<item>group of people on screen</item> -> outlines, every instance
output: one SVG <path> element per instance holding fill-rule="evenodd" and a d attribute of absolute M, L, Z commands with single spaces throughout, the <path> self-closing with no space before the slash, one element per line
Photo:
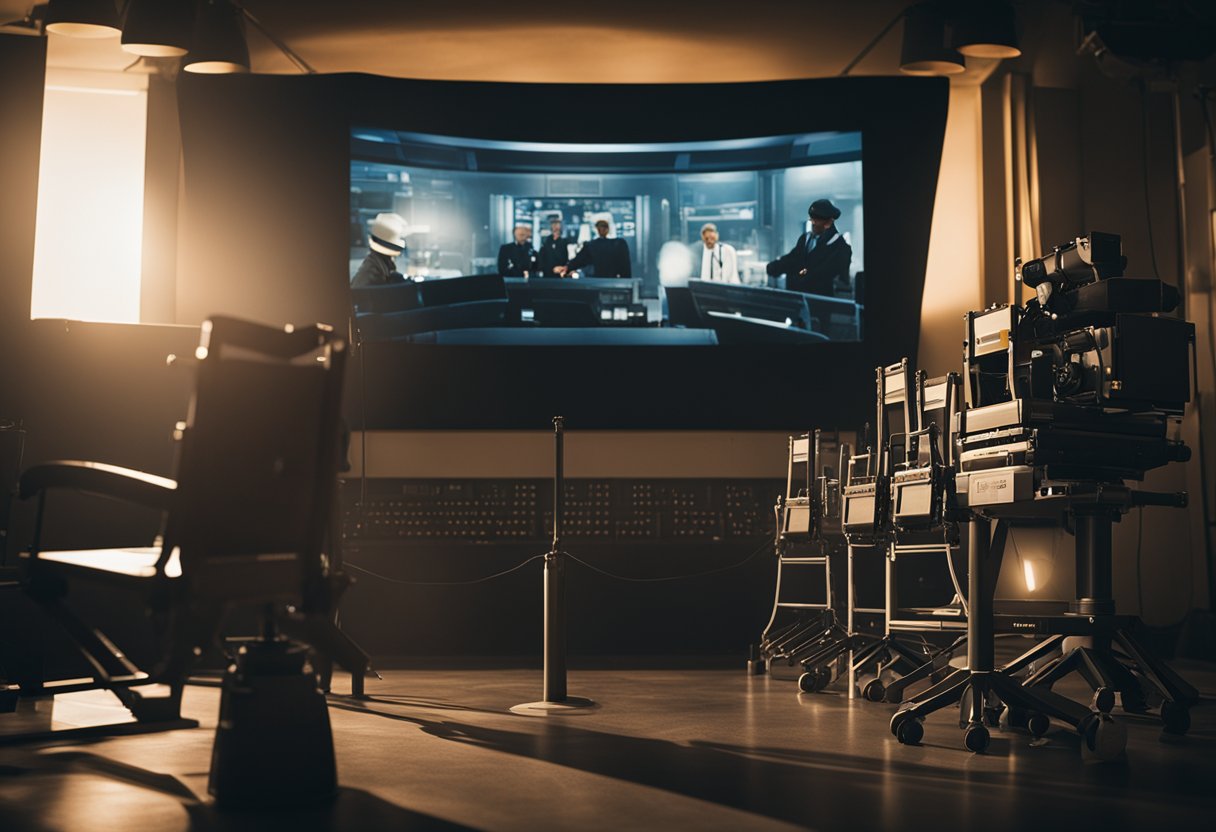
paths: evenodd
<path fill-rule="evenodd" d="M 602 216 L 595 221 L 596 236 L 572 254 L 576 241 L 564 234 L 561 217 L 553 216 L 538 250 L 532 245 L 530 225 L 516 225 L 512 241 L 501 245 L 497 261 L 498 271 L 503 277 L 528 278 L 563 278 L 583 271 L 600 278 L 631 278 L 631 253 L 626 239 L 610 236 L 611 222 Z M 813 294 L 832 295 L 837 278 L 848 278 L 852 259 L 852 248 L 834 223 L 842 213 L 828 198 L 813 200 L 808 209 L 809 225 L 789 252 L 767 264 L 767 275 L 786 278 L 785 289 Z M 404 280 L 396 266 L 396 259 L 405 249 L 406 221 L 396 214 L 379 214 L 372 222 L 368 242 L 370 251 L 351 281 L 354 287 L 384 284 Z M 707 222 L 700 230 L 701 241 L 690 248 L 692 278 L 740 284 L 736 248 L 720 239 L 717 225 Z"/>

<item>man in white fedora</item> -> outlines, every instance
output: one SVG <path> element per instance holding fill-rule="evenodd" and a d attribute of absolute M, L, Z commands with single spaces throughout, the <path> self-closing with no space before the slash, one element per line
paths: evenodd
<path fill-rule="evenodd" d="M 405 279 L 397 268 L 395 258 L 404 252 L 407 227 L 406 221 L 396 213 L 380 213 L 372 221 L 368 240 L 369 252 L 352 279 L 351 286 L 355 288 L 401 282 Z"/>

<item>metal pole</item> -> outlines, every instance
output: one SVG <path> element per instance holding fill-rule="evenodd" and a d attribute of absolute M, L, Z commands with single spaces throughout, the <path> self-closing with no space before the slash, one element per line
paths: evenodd
<path fill-rule="evenodd" d="M 989 588 L 991 521 L 972 513 L 967 521 L 969 550 L 968 603 L 968 669 L 973 672 L 993 671 L 995 665 L 993 636 L 994 628 L 992 601 L 988 596 Z"/>
<path fill-rule="evenodd" d="M 1076 531 L 1077 612 L 1087 615 L 1108 615 L 1114 613 L 1112 564 L 1111 515 L 1099 509 L 1095 511 L 1074 511 Z"/>
<path fill-rule="evenodd" d="M 583 711 L 597 707 L 593 700 L 576 696 L 569 696 L 567 691 L 566 630 L 567 619 L 564 582 L 566 555 L 562 548 L 562 537 L 564 521 L 564 417 L 553 417 L 555 448 L 552 547 L 545 556 L 544 591 L 543 700 L 514 706 L 510 710 L 516 714 L 535 715 Z"/>
<path fill-rule="evenodd" d="M 564 439 L 564 418 L 558 416 L 553 418 L 555 447 L 552 547 L 545 559 L 544 586 L 544 642 L 543 701 L 548 702 L 564 702 L 567 697 L 566 642 L 566 615 L 564 591 L 564 553 L 560 550 L 563 527 L 564 473 L 563 443 Z"/>

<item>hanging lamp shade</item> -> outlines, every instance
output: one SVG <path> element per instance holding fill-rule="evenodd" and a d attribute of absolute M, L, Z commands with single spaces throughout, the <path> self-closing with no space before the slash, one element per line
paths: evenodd
<path fill-rule="evenodd" d="M 928 75 L 961 73 L 965 70 L 964 59 L 958 51 L 946 45 L 945 20 L 941 12 L 930 4 L 918 4 L 908 9 L 905 17 L 900 66 L 901 71 L 908 74 Z"/>
<path fill-rule="evenodd" d="M 189 48 L 193 28 L 195 5 L 194 0 L 129 0 L 122 31 L 121 45 L 122 49 L 133 54 L 149 57 L 176 57 L 186 54 Z"/>
<path fill-rule="evenodd" d="M 82 38 L 95 38 L 112 37 L 120 34 L 118 9 L 113 0 L 50 0 L 47 7 L 45 22 L 45 29 L 56 34 Z"/>
<path fill-rule="evenodd" d="M 250 65 L 249 51 L 245 36 L 243 12 L 227 0 L 205 0 L 199 4 L 188 55 L 183 66 L 186 71 L 203 74 L 216 74 L 248 72 Z"/>
<path fill-rule="evenodd" d="M 1001 59 L 1015 58 L 1021 55 L 1016 32 L 1016 19 L 1013 7 L 1009 3 L 997 1 L 967 4 L 954 23 L 952 41 L 952 46 L 963 55 L 982 58 Z"/>

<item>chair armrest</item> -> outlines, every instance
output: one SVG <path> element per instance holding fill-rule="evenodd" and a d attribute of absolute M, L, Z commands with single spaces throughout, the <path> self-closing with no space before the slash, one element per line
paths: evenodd
<path fill-rule="evenodd" d="M 174 480 L 134 470 L 97 462 L 64 460 L 50 462 L 30 467 L 21 476 L 19 484 L 20 499 L 28 499 L 50 488 L 64 488 L 122 500 L 165 510 L 170 508 L 176 493 L 177 484 Z"/>

